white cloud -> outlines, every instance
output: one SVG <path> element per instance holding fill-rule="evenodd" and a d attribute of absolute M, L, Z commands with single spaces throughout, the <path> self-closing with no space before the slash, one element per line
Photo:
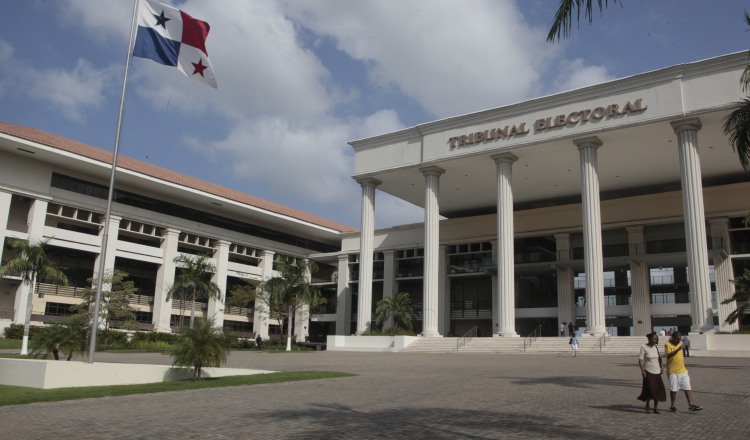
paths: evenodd
<path fill-rule="evenodd" d="M 540 71 L 555 55 L 554 48 L 544 42 L 545 29 L 530 27 L 513 1 L 474 0 L 468 8 L 466 3 L 447 0 L 416 1 L 406 2 L 391 0 L 363 2 L 345 2 L 341 0 L 320 0 L 315 2 L 287 2 L 287 12 L 304 26 L 319 34 L 334 37 L 339 48 L 353 58 L 369 64 L 371 80 L 384 85 L 395 84 L 404 93 L 413 98 L 432 114 L 442 117 L 491 108 L 526 98 L 540 77 Z"/>
<path fill-rule="evenodd" d="M 64 116 L 74 121 L 81 122 L 85 121 L 85 110 L 92 108 L 99 108 L 105 101 L 104 94 L 108 85 L 113 83 L 112 79 L 115 74 L 112 69 L 96 69 L 88 61 L 78 60 L 73 70 L 57 69 L 52 69 L 40 71 L 32 70 L 28 71 L 28 79 L 31 83 L 29 93 L 35 98 L 48 101 L 55 107 L 59 108 Z"/>
<path fill-rule="evenodd" d="M 557 92 L 572 90 L 609 81 L 615 78 L 608 73 L 606 68 L 602 66 L 589 66 L 585 65 L 583 60 L 579 59 L 573 60 L 562 60 L 559 64 L 559 68 L 555 87 Z"/>
<path fill-rule="evenodd" d="M 105 96 L 116 75 L 116 70 L 112 67 L 107 67 L 100 69 L 93 67 L 91 63 L 80 58 L 71 69 L 65 68 L 43 69 L 35 68 L 25 61 L 15 56 L 13 46 L 0 39 L 0 95 L 10 94 L 27 96 L 37 101 L 45 103 L 57 111 L 59 115 L 71 121 L 81 123 L 85 121 L 87 111 L 101 107 L 105 101 Z"/>

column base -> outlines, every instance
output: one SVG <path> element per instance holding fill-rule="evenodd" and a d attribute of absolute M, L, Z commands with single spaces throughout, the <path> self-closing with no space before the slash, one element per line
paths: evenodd
<path fill-rule="evenodd" d="M 494 335 L 492 336 L 495 337 L 519 337 L 521 336 L 514 331 L 509 331 L 507 332 L 501 332 Z"/>
<path fill-rule="evenodd" d="M 423 331 L 421 335 L 421 336 L 426 337 L 442 337 L 442 335 L 438 332 L 434 330 L 432 331 Z"/>

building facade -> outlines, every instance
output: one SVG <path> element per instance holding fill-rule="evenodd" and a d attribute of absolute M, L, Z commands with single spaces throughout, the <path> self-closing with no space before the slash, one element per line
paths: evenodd
<path fill-rule="evenodd" d="M 336 305 L 335 265 L 326 264 L 324 256 L 339 251 L 341 233 L 354 231 L 351 227 L 135 160 L 120 156 L 104 265 L 106 273 L 116 270 L 124 271 L 139 291 L 132 300 L 141 330 L 173 331 L 182 318 L 191 314 L 192 302 L 167 298 L 167 293 L 181 269 L 173 260 L 180 255 L 207 255 L 215 270 L 212 280 L 220 287 L 223 296 L 218 300 L 201 300 L 196 304 L 197 316 L 213 317 L 217 324 L 245 336 L 259 334 L 266 339 L 280 333 L 280 327 L 250 303 L 245 307 L 228 307 L 225 302 L 233 287 L 247 280 L 258 282 L 275 276 L 274 262 L 281 256 L 305 259 L 314 254 L 320 255 L 319 272 L 312 279 L 330 299 L 329 303 L 312 312 L 319 316 Z M 0 239 L 15 238 L 48 241 L 48 254 L 67 276 L 70 285 L 61 288 L 41 280 L 32 302 L 32 325 L 53 322 L 70 313 L 70 306 L 81 301 L 78 295 L 95 277 L 101 253 L 112 153 L 31 128 L 0 122 Z M 0 326 L 24 322 L 30 288 L 17 277 L 0 278 Z M 308 316 L 299 316 L 294 334 L 303 341 L 312 331 L 318 336 L 329 329 L 322 321 L 315 329 L 308 328 Z M 2 250 L 2 263 L 14 257 L 13 251 L 6 246 Z"/>
<path fill-rule="evenodd" d="M 344 234 L 339 259 L 338 329 L 344 334 L 361 334 L 372 329 L 376 301 L 395 292 L 409 292 L 416 310 L 418 331 L 425 336 L 460 336 L 476 326 L 482 336 L 521 337 L 540 327 L 545 335 L 556 335 L 561 324 L 571 323 L 591 334 L 642 335 L 659 328 L 696 332 L 733 331 L 738 328 L 723 321 L 736 304 L 721 304 L 735 292 L 731 280 L 750 266 L 750 231 L 743 221 L 750 211 L 750 174 L 742 168 L 722 129 L 723 120 L 744 96 L 738 81 L 748 61 L 745 52 L 673 67 L 521 103 L 429 123 L 351 143 L 355 153 L 354 179 L 362 185 L 362 233 Z M 373 225 L 376 189 L 424 208 L 424 223 L 375 230 Z"/>

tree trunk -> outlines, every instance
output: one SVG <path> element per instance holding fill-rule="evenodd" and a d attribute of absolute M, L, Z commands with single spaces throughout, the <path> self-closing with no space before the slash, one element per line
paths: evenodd
<path fill-rule="evenodd" d="M 291 351 L 291 347 L 292 327 L 292 309 L 291 304 L 288 309 L 287 324 L 287 332 L 288 336 L 287 341 L 286 351 Z"/>
<path fill-rule="evenodd" d="M 190 326 L 189 326 L 192 330 L 194 323 L 195 309 L 196 295 L 195 291 L 194 291 L 192 299 L 191 311 L 190 322 Z"/>
<path fill-rule="evenodd" d="M 22 340 L 22 344 L 21 355 L 28 355 L 28 346 L 30 329 L 30 325 L 32 312 L 33 298 L 35 291 L 35 280 L 36 276 L 32 275 L 30 286 L 30 291 L 27 300 L 27 307 L 25 316 L 24 327 L 24 331 Z"/>

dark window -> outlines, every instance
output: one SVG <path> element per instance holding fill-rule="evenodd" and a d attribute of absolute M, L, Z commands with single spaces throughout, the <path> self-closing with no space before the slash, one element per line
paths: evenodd
<path fill-rule="evenodd" d="M 115 189 L 113 201 L 122 204 L 201 223 L 257 237 L 321 252 L 334 252 L 339 249 L 334 246 L 322 243 L 255 225 L 185 207 L 129 192 Z M 53 172 L 51 183 L 53 187 L 103 199 L 107 199 L 108 191 L 107 187 Z"/>

